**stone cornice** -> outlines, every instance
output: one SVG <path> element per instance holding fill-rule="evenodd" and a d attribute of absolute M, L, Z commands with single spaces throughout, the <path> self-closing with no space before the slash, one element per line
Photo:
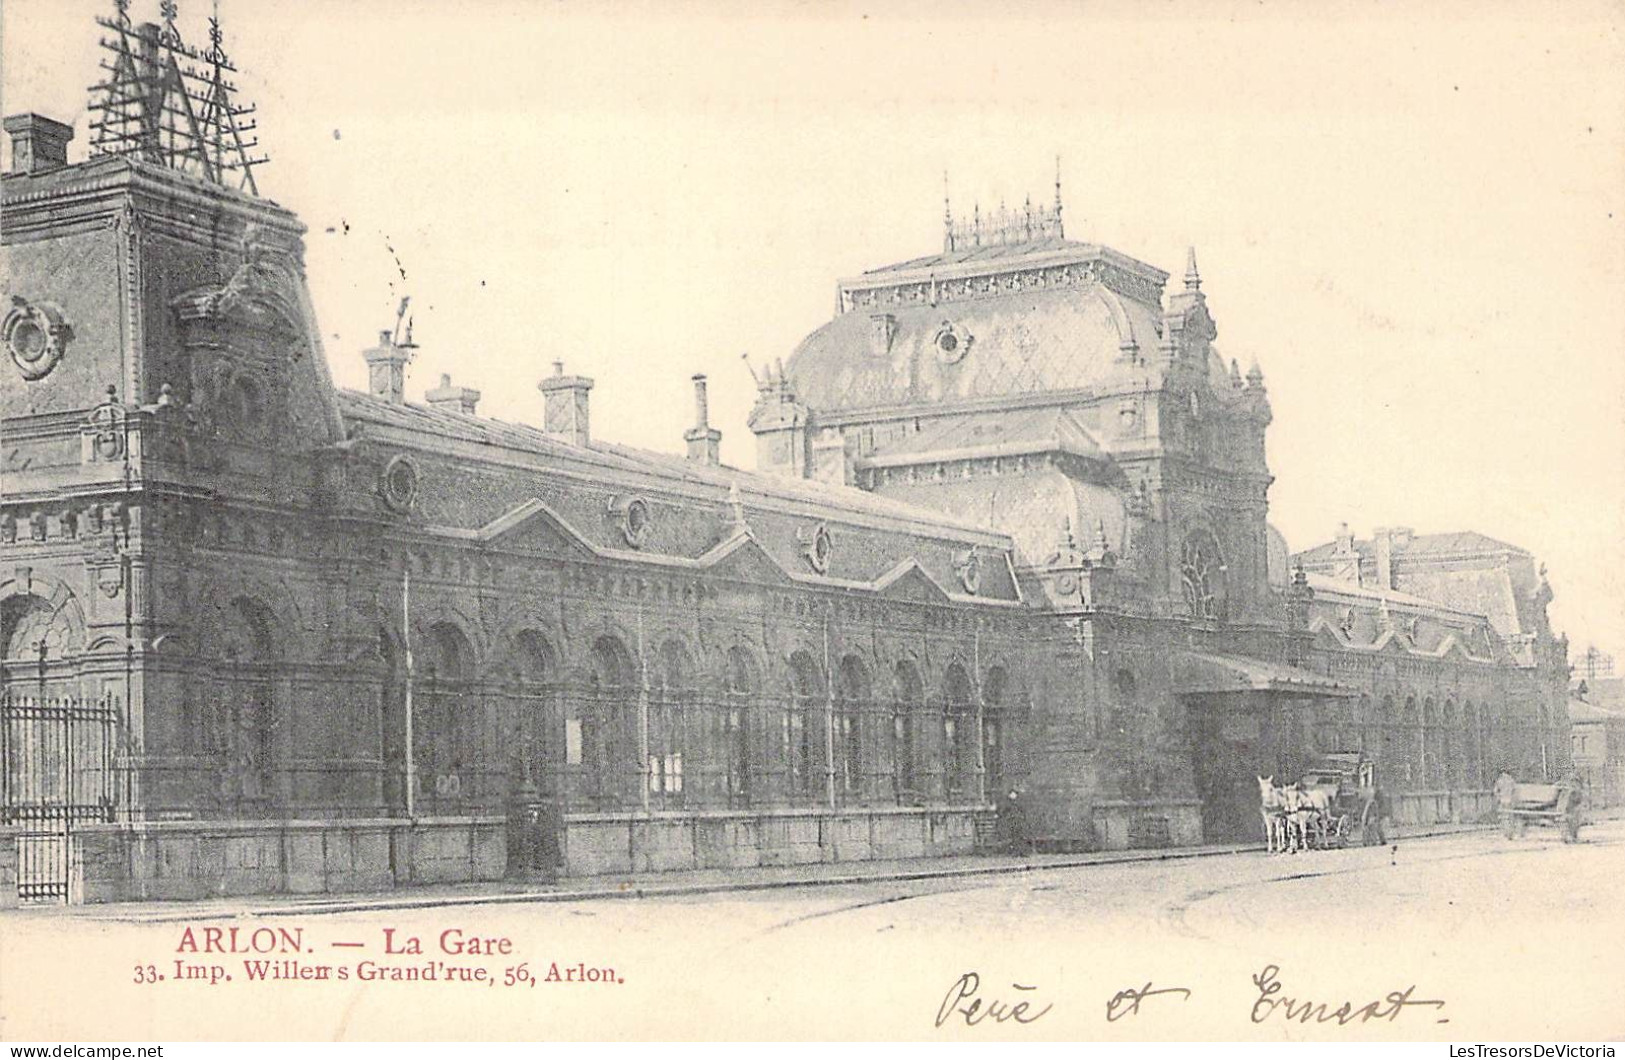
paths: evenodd
<path fill-rule="evenodd" d="M 60 231 L 62 227 L 115 213 L 128 194 L 145 219 L 165 219 L 198 231 L 213 231 L 211 226 L 201 225 L 190 216 L 197 212 L 235 214 L 297 240 L 308 230 L 295 215 L 275 202 L 191 179 L 172 171 L 119 159 L 97 159 L 39 176 L 8 176 L 0 186 L 0 200 L 3 204 L 6 236 L 10 239 Z"/>

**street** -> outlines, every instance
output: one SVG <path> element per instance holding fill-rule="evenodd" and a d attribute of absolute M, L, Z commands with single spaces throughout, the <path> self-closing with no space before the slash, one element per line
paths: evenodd
<path fill-rule="evenodd" d="M 115 906 L 63 915 L 34 910 L 0 916 L 0 1035 L 8 1039 L 348 1038 L 1031 1038 L 1588 1040 L 1625 1034 L 1625 934 L 1618 881 L 1625 870 L 1625 820 L 1591 825 L 1574 847 L 1544 829 L 1512 842 L 1489 830 L 1363 849 L 1275 856 L 1253 853 L 910 882 L 891 881 L 688 896 L 129 923 Z"/>

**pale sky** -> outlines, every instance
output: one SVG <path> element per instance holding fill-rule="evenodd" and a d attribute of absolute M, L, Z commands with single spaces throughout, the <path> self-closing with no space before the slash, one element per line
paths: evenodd
<path fill-rule="evenodd" d="M 296 210 L 308 225 L 309 277 L 333 372 L 340 385 L 365 386 L 360 350 L 391 324 L 399 295 L 412 295 L 420 351 L 408 383 L 415 400 L 445 373 L 484 392 L 482 414 L 539 422 L 538 380 L 555 358 L 592 377 L 595 435 L 676 452 L 692 412 L 688 376 L 706 371 L 727 462 L 755 466 L 745 418 L 755 393 L 742 361 L 782 358 L 832 314 L 837 278 L 940 249 L 944 169 L 958 210 L 1051 196 L 1055 155 L 1063 159 L 1068 236 L 1106 244 L 1178 275 L 1194 243 L 1225 356 L 1261 362 L 1276 414 L 1269 438 L 1272 519 L 1296 550 L 1327 540 L 1344 520 L 1364 537 L 1376 525 L 1408 525 L 1423 533 L 1472 529 L 1524 546 L 1551 567 L 1554 621 L 1575 643 L 1625 653 L 1625 402 L 1625 40 L 1625 8 L 1617 3 L 1219 3 L 996 5 L 569 4 L 350 0 L 342 4 L 221 0 L 227 39 L 272 162 L 259 171 L 262 193 Z M 74 159 L 86 149 L 86 87 L 98 77 L 95 15 L 111 2 L 4 0 L 4 112 L 34 110 L 77 125 Z M 204 44 L 209 3 L 180 0 L 182 35 Z M 157 18 L 157 0 L 132 0 L 137 20 Z"/>

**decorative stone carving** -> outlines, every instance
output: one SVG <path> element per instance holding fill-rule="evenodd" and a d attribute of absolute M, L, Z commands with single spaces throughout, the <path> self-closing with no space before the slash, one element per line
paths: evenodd
<path fill-rule="evenodd" d="M 979 550 L 974 546 L 955 555 L 954 567 L 967 594 L 975 595 L 979 590 L 982 571 L 982 560 Z"/>
<path fill-rule="evenodd" d="M 91 411 L 87 417 L 81 436 L 82 440 L 81 459 L 84 463 L 118 460 L 123 457 L 125 450 L 128 412 L 118 400 L 116 388 L 109 384 L 106 389 L 106 400 Z"/>
<path fill-rule="evenodd" d="M 825 523 L 821 522 L 810 530 L 798 531 L 798 539 L 803 547 L 803 553 L 812 569 L 817 573 L 824 574 L 828 572 L 833 546 L 831 536 Z"/>
<path fill-rule="evenodd" d="M 614 498 L 610 505 L 610 513 L 616 520 L 618 530 L 625 542 L 632 548 L 641 548 L 645 543 L 651 528 L 652 518 L 648 503 L 644 498 L 635 496 Z"/>
<path fill-rule="evenodd" d="M 965 358 L 974 339 L 965 329 L 949 321 L 944 321 L 932 340 L 940 360 L 947 364 L 957 364 Z"/>
<path fill-rule="evenodd" d="M 0 324 L 0 340 L 25 380 L 38 380 L 49 374 L 60 360 L 73 336 L 73 330 L 60 308 L 50 303 L 32 303 L 19 296 L 14 296 L 12 308 Z"/>
<path fill-rule="evenodd" d="M 97 572 L 97 586 L 106 598 L 113 599 L 117 597 L 123 584 L 123 575 L 121 566 L 109 566 L 100 568 Z"/>

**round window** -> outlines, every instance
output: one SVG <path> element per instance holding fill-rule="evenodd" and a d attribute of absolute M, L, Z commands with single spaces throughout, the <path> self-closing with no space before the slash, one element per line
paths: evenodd
<path fill-rule="evenodd" d="M 386 506 L 398 512 L 407 512 L 414 506 L 419 483 L 419 475 L 415 464 L 403 455 L 397 455 L 390 460 L 380 477 L 380 495 Z"/>
<path fill-rule="evenodd" d="M 47 346 L 45 332 L 31 320 L 23 319 L 14 327 L 10 341 L 11 351 L 20 361 L 32 364 L 44 356 Z"/>
<path fill-rule="evenodd" d="M 20 298 L 13 298 L 15 305 L 0 323 L 0 343 L 26 380 L 40 379 L 50 372 L 62 357 L 64 346 L 73 333 L 57 308 L 46 304 L 32 305 Z"/>
<path fill-rule="evenodd" d="M 822 574 L 828 571 L 833 549 L 832 539 L 826 526 L 820 522 L 814 529 L 809 540 L 804 539 L 806 543 L 804 552 L 809 563 L 815 572 Z"/>
<path fill-rule="evenodd" d="M 952 323 L 944 321 L 933 339 L 939 357 L 944 363 L 951 364 L 957 363 L 965 357 L 972 340 L 971 336 Z"/>
<path fill-rule="evenodd" d="M 642 546 L 651 526 L 651 514 L 647 503 L 644 499 L 635 497 L 625 502 L 621 515 L 621 533 L 628 544 L 635 548 Z"/>

